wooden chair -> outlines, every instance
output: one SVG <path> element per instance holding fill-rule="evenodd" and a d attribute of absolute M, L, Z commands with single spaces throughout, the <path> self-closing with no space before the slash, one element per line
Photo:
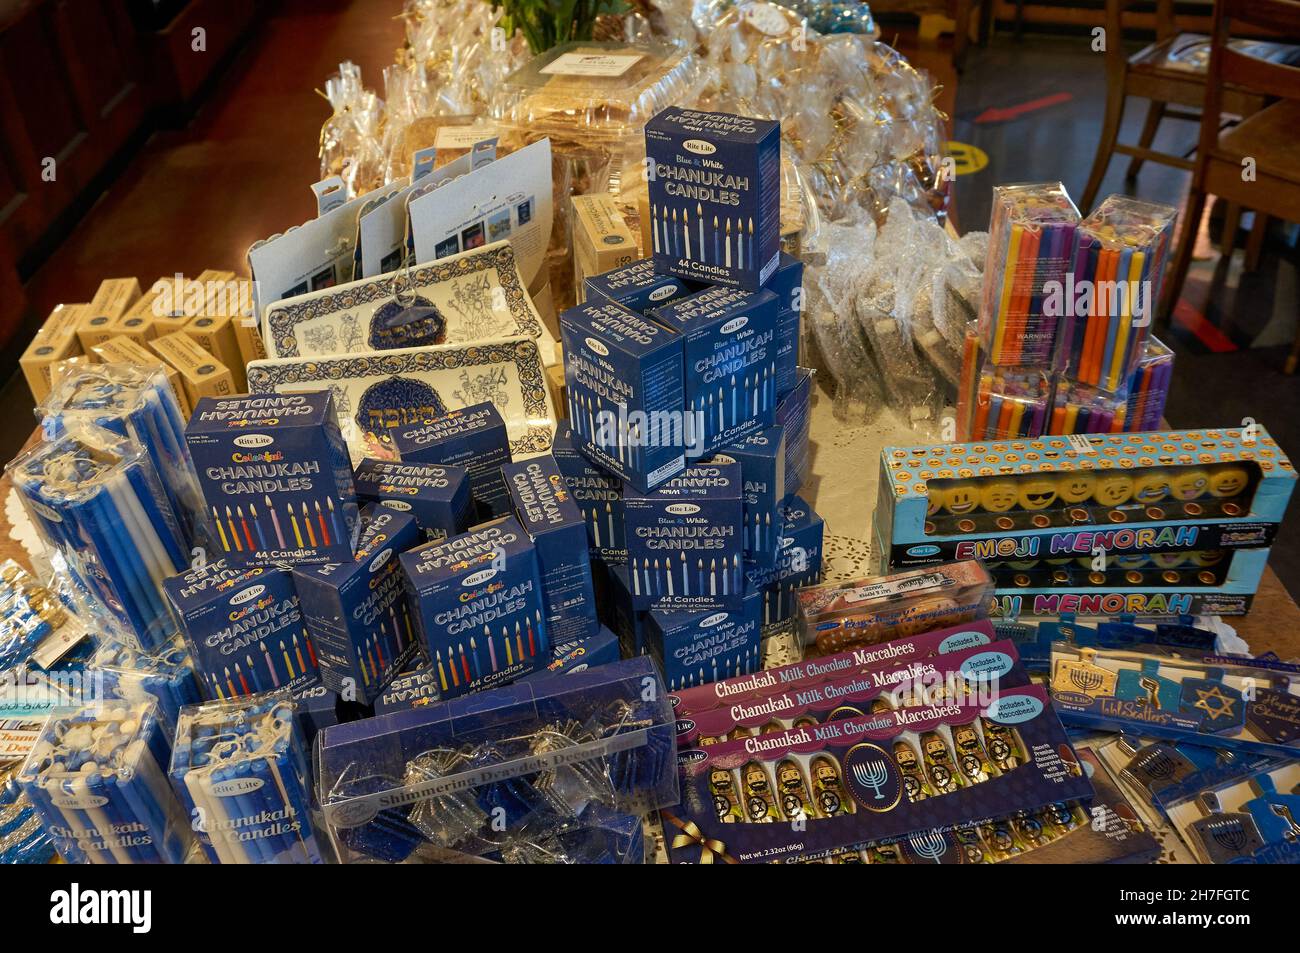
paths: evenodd
<path fill-rule="evenodd" d="M 1198 226 L 1204 212 L 1207 194 L 1218 196 L 1233 205 L 1292 222 L 1300 221 L 1300 67 L 1273 62 L 1244 53 L 1230 43 L 1229 30 L 1239 26 L 1259 28 L 1290 36 L 1300 36 L 1300 0 L 1220 0 L 1216 5 L 1205 103 L 1195 165 L 1173 267 L 1166 281 L 1160 324 L 1168 325 L 1189 267 Z M 1277 100 L 1222 133 L 1219 129 L 1229 86 Z M 1286 364 L 1286 373 L 1293 373 L 1300 358 L 1300 333 Z"/>
<path fill-rule="evenodd" d="M 1130 57 L 1126 56 L 1123 38 L 1124 17 L 1139 0 L 1107 0 L 1105 16 L 1107 99 L 1103 126 L 1090 176 L 1079 207 L 1086 213 L 1092 207 L 1114 153 L 1118 152 L 1132 157 L 1125 178 L 1132 182 L 1145 160 L 1191 171 L 1195 162 L 1187 157 L 1158 152 L 1150 148 L 1158 128 L 1163 119 L 1198 121 L 1205 96 L 1208 38 L 1199 34 L 1178 32 L 1174 16 L 1174 0 L 1156 0 L 1156 41 Z M 1150 102 L 1137 145 L 1117 142 L 1128 97 L 1146 98 Z M 1246 116 L 1263 107 L 1264 98 L 1249 91 L 1231 87 L 1223 92 L 1222 111 L 1237 116 Z M 1300 59 L 1300 48 L 1280 44 L 1239 40 L 1262 58 L 1284 62 Z"/>

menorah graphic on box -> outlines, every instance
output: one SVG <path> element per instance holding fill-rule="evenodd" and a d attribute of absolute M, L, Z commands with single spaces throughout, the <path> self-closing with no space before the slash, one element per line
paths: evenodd
<path fill-rule="evenodd" d="M 1228 851 L 1237 852 L 1243 849 L 1248 843 L 1248 836 L 1239 818 L 1225 818 L 1208 825 L 1207 830 L 1210 837 L 1221 847 Z"/>
<path fill-rule="evenodd" d="M 948 845 L 947 841 L 943 834 L 937 829 L 912 834 L 908 838 L 908 842 L 913 851 L 920 857 L 932 861 L 936 864 L 940 864 L 942 858 L 947 851 Z"/>
<path fill-rule="evenodd" d="M 881 792 L 881 788 L 889 778 L 888 767 L 882 759 L 874 759 L 865 763 L 857 763 L 852 766 L 853 775 L 858 784 L 873 791 L 875 800 L 884 800 L 884 796 Z"/>
<path fill-rule="evenodd" d="M 1089 694 L 1102 686 L 1105 675 L 1101 672 L 1077 668 L 1072 668 L 1069 673 L 1069 680 L 1071 684 L 1085 694 Z"/>
<path fill-rule="evenodd" d="M 1137 760 L 1134 766 L 1139 768 L 1153 780 L 1164 780 L 1172 777 L 1178 769 L 1178 763 L 1163 749 L 1154 749 Z"/>

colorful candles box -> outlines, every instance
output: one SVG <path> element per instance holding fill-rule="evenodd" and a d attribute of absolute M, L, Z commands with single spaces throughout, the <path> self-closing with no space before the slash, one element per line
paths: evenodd
<path fill-rule="evenodd" d="M 347 448 L 340 432 L 330 391 L 201 399 L 195 405 L 185 435 L 198 472 L 207 508 L 214 520 L 223 554 L 236 565 L 271 566 L 281 563 L 315 563 L 351 560 L 356 539 L 358 507 Z"/>
<path fill-rule="evenodd" d="M 500 468 L 512 460 L 505 423 L 492 402 L 483 402 L 460 409 L 416 426 L 403 428 L 394 432 L 394 444 L 402 462 L 460 466 L 468 472 L 471 492 L 479 519 L 484 520 L 509 514 L 510 503 Z"/>
<path fill-rule="evenodd" d="M 156 653 L 144 653 L 123 643 L 105 640 L 94 653 L 87 667 L 88 671 L 102 675 L 104 696 L 139 703 L 151 698 L 157 702 L 157 715 L 169 737 L 174 735 L 175 727 L 182 707 L 200 702 L 203 698 L 188 650 L 181 638 L 177 636 Z"/>
<path fill-rule="evenodd" d="M 646 647 L 648 611 L 635 609 L 634 589 L 628 565 L 609 566 L 608 579 L 608 594 L 602 605 L 606 613 L 604 623 L 619 636 L 621 653 L 625 658 L 644 654 Z"/>
<path fill-rule="evenodd" d="M 235 567 L 220 559 L 164 581 L 166 595 L 186 640 L 205 698 L 222 700 L 284 688 L 294 691 L 319 682 L 319 670 L 315 646 L 305 626 L 291 573 L 287 568 Z"/>
<path fill-rule="evenodd" d="M 390 681 L 374 704 L 375 714 L 380 715 L 429 705 L 439 701 L 441 697 L 438 686 L 437 674 L 432 665 L 426 664 L 414 670 L 397 675 Z"/>
<path fill-rule="evenodd" d="M 294 568 L 293 581 L 305 626 L 313 639 L 323 685 L 346 699 L 369 705 L 418 647 L 411 620 L 404 577 L 398 555 L 420 543 L 421 535 L 413 516 L 370 503 L 361 511 L 361 530 L 355 560 Z"/>
<path fill-rule="evenodd" d="M 811 682 L 757 690 L 757 698 L 729 698 L 709 708 L 686 711 L 676 708 L 678 748 L 707 746 L 735 739 L 825 723 L 843 717 L 868 717 L 942 701 L 956 705 L 977 691 L 1029 686 L 1031 678 L 1019 664 L 1014 644 L 1007 640 L 975 645 L 905 661 L 881 660 L 867 666 L 855 664 L 845 673 Z M 979 761 L 959 762 L 958 767 L 972 783 L 978 783 Z"/>
<path fill-rule="evenodd" d="M 1067 724 L 1131 733 L 1168 740 L 1183 741 L 1256 753 L 1294 756 L 1300 752 L 1300 689 L 1294 673 L 1252 664 L 1252 660 L 1218 656 L 1213 663 L 1117 649 L 1098 649 L 1055 643 L 1052 649 L 1050 683 L 1054 704 Z"/>
<path fill-rule="evenodd" d="M 325 727 L 339 722 L 338 702 L 339 695 L 322 685 L 313 685 L 294 692 L 292 696 L 294 703 L 294 713 L 305 747 L 309 751 L 316 734 Z"/>
<path fill-rule="evenodd" d="M 1064 292 L 1064 318 L 1057 344 L 1056 367 L 1072 380 L 1113 394 L 1123 391 L 1141 356 L 1160 297 L 1164 266 L 1170 249 L 1177 209 L 1120 195 L 1108 196 L 1079 226 L 1072 254 L 1071 275 Z"/>
<path fill-rule="evenodd" d="M 468 470 L 460 466 L 364 459 L 354 471 L 354 481 L 358 500 L 361 506 L 371 501 L 398 511 L 411 513 L 426 540 L 434 541 L 463 533 L 474 521 Z"/>
<path fill-rule="evenodd" d="M 7 469 L 35 527 L 49 547 L 62 555 L 76 586 L 89 596 L 108 624 L 125 640 L 147 651 L 164 646 L 177 631 L 160 589 L 162 580 L 188 566 L 189 553 L 152 463 L 141 446 L 93 424 L 69 420 L 61 437 L 38 445 L 12 462 Z"/>
<path fill-rule="evenodd" d="M 1173 371 L 1174 356 L 1172 350 L 1154 336 L 1150 336 L 1128 384 L 1128 399 L 1122 427 L 1124 432 L 1145 432 L 1160 430 Z"/>
<path fill-rule="evenodd" d="M 973 418 L 967 433 L 970 440 L 999 440 L 1038 436 L 1045 432 L 1050 411 L 1051 379 L 1041 368 L 1007 368 L 987 365 L 979 375 L 973 406 Z"/>
<path fill-rule="evenodd" d="M 400 559 L 408 581 L 408 591 L 425 650 L 438 673 L 440 690 L 445 699 L 503 684 L 546 664 L 550 649 L 540 571 L 536 550 L 526 532 L 515 517 L 505 517 L 469 532 L 401 554 Z"/>
<path fill-rule="evenodd" d="M 140 445 L 147 453 L 159 477 L 174 520 L 188 546 L 206 543 L 201 529 L 205 521 L 203 501 L 192 459 L 185 441 L 185 421 L 175 395 L 163 370 L 124 364 L 102 364 L 82 369 L 57 381 L 46 401 L 37 409 L 47 439 L 61 433 L 66 421 L 81 420 L 99 425 Z"/>
<path fill-rule="evenodd" d="M 1063 377 L 1058 379 L 1053 395 L 1050 423 L 1047 433 L 1054 435 L 1117 433 L 1123 431 L 1128 407 L 1127 393 L 1110 394 L 1087 385 L 1074 383 Z"/>
<path fill-rule="evenodd" d="M 650 611 L 647 628 L 647 652 L 662 672 L 670 691 L 753 672 L 761 668 L 762 608 L 761 590 L 752 590 L 745 595 L 740 610 L 707 612 Z"/>
<path fill-rule="evenodd" d="M 584 639 L 555 643 L 552 648 L 552 659 L 545 667 L 525 677 L 527 679 L 537 679 L 556 674 L 572 674 L 594 667 L 618 661 L 621 656 L 619 638 L 609 629 L 600 624 L 593 635 Z"/>
<path fill-rule="evenodd" d="M 532 540 L 540 571 L 547 629 L 552 642 L 583 639 L 593 634 L 599 626 L 587 538 L 587 522 L 572 497 L 555 459 L 548 455 L 506 465 L 503 472 L 518 521 Z"/>
<path fill-rule="evenodd" d="M 577 448 L 569 424 L 560 421 L 552 445 L 552 454 L 567 485 L 572 499 L 579 508 L 587 525 L 588 547 L 591 556 L 612 564 L 626 564 L 627 555 L 622 494 L 623 484 L 616 476 L 590 462 Z"/>
<path fill-rule="evenodd" d="M 743 596 L 743 505 L 741 468 L 738 463 L 695 464 L 648 494 L 627 490 L 624 499 L 630 575 L 634 608 L 644 610 L 654 609 L 691 611 L 740 609 Z"/>
<path fill-rule="evenodd" d="M 809 437 L 811 421 L 812 379 L 815 372 L 810 369 L 799 367 L 797 371 L 794 388 L 778 402 L 774 418 L 774 423 L 785 430 L 786 462 L 784 481 L 786 494 L 792 494 L 798 492 L 810 470 L 811 462 L 809 447 Z"/>
<path fill-rule="evenodd" d="M 428 846 L 478 856 L 497 854 L 513 845 L 583 823 L 583 815 L 594 805 L 609 811 L 640 813 L 675 803 L 678 795 L 671 710 L 666 692 L 649 659 L 639 657 L 564 675 L 524 680 L 475 695 L 327 728 L 318 738 L 319 787 L 326 825 L 344 863 L 376 859 L 397 862 Z"/>
<path fill-rule="evenodd" d="M 1172 825 L 1202 863 L 1235 863 L 1300 864 L 1300 788 L 1300 758 L 1257 766 L 1238 765 L 1235 774 L 1173 798 L 1161 798 L 1161 804 Z"/>
<path fill-rule="evenodd" d="M 803 304 L 803 261 L 782 250 L 778 269 L 765 287 L 777 296 L 776 392 L 778 401 L 794 389 L 797 379 L 800 336 L 801 311 Z"/>
<path fill-rule="evenodd" d="M 157 703 L 150 699 L 142 702 L 102 701 L 67 715 L 53 715 L 45 723 L 17 779 L 24 793 L 41 816 L 59 854 L 68 862 L 98 864 L 181 864 L 192 840 L 190 817 L 168 784 L 166 769 L 171 755 L 170 740 L 156 713 Z"/>
<path fill-rule="evenodd" d="M 685 446 L 699 438 L 684 410 L 683 336 L 613 302 L 589 302 L 560 314 L 568 416 L 574 443 L 595 463 L 642 491 L 660 484 L 685 466 Z"/>
<path fill-rule="evenodd" d="M 1061 183 L 995 186 L 980 312 L 980 338 L 986 362 L 993 365 L 1051 365 L 1062 308 L 1061 298 L 1074 252 L 1079 213 Z"/>
<path fill-rule="evenodd" d="M 749 292 L 717 286 L 652 310 L 653 318 L 680 334 L 684 342 L 685 404 L 695 439 L 688 443 L 687 456 L 692 459 L 715 451 L 773 424 L 776 400 L 776 356 L 777 298 L 769 291 Z"/>
<path fill-rule="evenodd" d="M 680 750 L 682 803 L 662 813 L 670 858 L 674 863 L 749 863 L 785 859 L 873 840 L 890 840 L 924 831 L 919 852 L 941 855 L 943 831 L 966 826 L 979 819 L 1033 810 L 1058 801 L 1091 798 L 1094 792 L 1043 689 L 1036 687 L 1003 688 L 971 671 L 968 688 L 954 702 L 939 696 L 918 706 L 843 717 L 753 736 L 741 734 L 731 740 Z"/>
<path fill-rule="evenodd" d="M 787 498 L 780 508 L 779 549 L 775 565 L 767 570 L 746 564 L 747 585 L 761 589 L 763 596 L 763 625 L 785 622 L 794 615 L 793 590 L 822 582 L 824 521 L 802 497 L 795 495 Z"/>
<path fill-rule="evenodd" d="M 743 547 L 745 561 L 760 569 L 773 569 L 780 546 L 781 518 L 780 506 L 787 496 L 784 486 L 785 464 L 784 428 L 775 426 L 746 437 L 736 444 L 725 448 L 712 458 L 712 462 L 737 462 L 741 467 L 744 508 Z"/>
<path fill-rule="evenodd" d="M 882 451 L 880 493 L 874 522 L 880 566 L 899 569 L 958 559 L 984 559 L 996 581 L 995 615 L 1118 615 L 1242 614 L 1248 609 L 1296 481 L 1294 467 L 1263 427 L 1045 437 L 1013 444 L 961 444 L 927 447 L 887 447 Z M 1106 564 L 1092 565 L 1101 553 Z"/>
<path fill-rule="evenodd" d="M 634 311 L 643 313 L 648 309 L 681 298 L 698 290 L 698 285 L 687 283 L 671 275 L 656 272 L 653 261 L 647 258 L 639 260 L 598 275 L 587 277 L 584 282 L 586 298 L 594 303 L 612 302 Z"/>
<path fill-rule="evenodd" d="M 780 122 L 733 115 L 668 107 L 644 125 L 655 270 L 693 280 L 756 291 L 765 285 L 779 264 L 781 184 Z"/>
<path fill-rule="evenodd" d="M 287 690 L 248 698 L 190 706 L 182 712 L 170 764 L 171 783 L 190 815 L 195 818 L 198 839 L 211 864 L 313 864 L 323 862 L 311 821 L 313 801 L 312 778 L 303 740 L 297 726 L 294 701 Z"/>
<path fill-rule="evenodd" d="M 814 645 L 820 654 L 836 653 L 854 645 L 879 643 L 900 636 L 988 617 L 994 582 L 982 564 L 972 559 L 877 577 L 805 587 L 794 593 L 798 626 L 805 645 Z"/>

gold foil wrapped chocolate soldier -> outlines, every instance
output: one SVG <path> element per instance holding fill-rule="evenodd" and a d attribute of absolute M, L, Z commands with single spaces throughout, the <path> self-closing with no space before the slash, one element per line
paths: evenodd
<path fill-rule="evenodd" d="M 1038 816 L 1046 828 L 1054 832 L 1057 837 L 1062 836 L 1084 824 L 1088 823 L 1088 815 L 1082 806 L 1074 802 L 1064 802 L 1058 801 L 1050 804 L 1039 810 Z"/>
<path fill-rule="evenodd" d="M 922 733 L 919 739 L 926 773 L 936 794 L 945 794 L 955 792 L 964 786 L 959 772 L 955 769 L 951 752 L 943 738 L 935 730 Z"/>
<path fill-rule="evenodd" d="M 756 762 L 750 762 L 741 769 L 746 817 L 749 823 L 776 823 L 780 817 L 767 773 L 761 765 Z"/>
<path fill-rule="evenodd" d="M 1028 811 L 1020 811 L 1011 816 L 1010 821 L 1012 827 L 1021 843 L 1029 850 L 1049 844 L 1056 836 L 1055 829 L 1045 825 L 1039 817 Z"/>
<path fill-rule="evenodd" d="M 998 818 L 980 825 L 978 829 L 982 840 L 995 859 L 1000 861 L 1025 852 L 1026 847 L 1019 839 L 1008 818 Z"/>
<path fill-rule="evenodd" d="M 904 790 L 910 802 L 918 802 L 932 796 L 933 794 L 922 768 L 918 754 L 909 741 L 899 740 L 894 743 L 893 749 L 895 760 L 898 765 L 902 778 Z"/>
<path fill-rule="evenodd" d="M 993 862 L 980 837 L 978 831 L 974 828 L 967 827 L 954 830 L 954 836 L 964 856 L 965 862 L 971 864 L 989 864 Z"/>
<path fill-rule="evenodd" d="M 987 753 L 1000 771 L 1005 772 L 1012 770 L 1024 762 L 1019 741 L 1014 729 L 981 716 L 980 723 L 983 731 Z"/>
<path fill-rule="evenodd" d="M 801 769 L 795 761 L 787 758 L 781 761 L 776 768 L 777 789 L 782 812 L 788 820 L 810 819 L 814 813 L 806 782 Z"/>
<path fill-rule="evenodd" d="M 723 769 L 713 769 L 709 776 L 709 789 L 712 797 L 715 814 L 719 822 L 727 824 L 744 822 L 745 817 L 737 796 L 731 771 Z"/>
<path fill-rule="evenodd" d="M 966 779 L 972 783 L 981 783 L 1000 774 L 987 754 L 974 722 L 968 724 L 954 726 L 952 732 L 958 767 Z"/>
<path fill-rule="evenodd" d="M 869 864 L 902 864 L 903 860 L 901 854 L 896 845 L 888 844 L 886 845 L 875 845 L 866 849 Z"/>
<path fill-rule="evenodd" d="M 864 863 L 863 858 L 859 852 L 852 850 L 846 850 L 833 855 L 832 862 L 838 865 L 860 865 Z"/>
<path fill-rule="evenodd" d="M 813 782 L 815 806 L 819 815 L 828 818 L 854 813 L 855 809 L 852 801 L 846 794 L 838 767 L 831 758 L 824 756 L 817 756 L 812 759 L 810 766 Z"/>

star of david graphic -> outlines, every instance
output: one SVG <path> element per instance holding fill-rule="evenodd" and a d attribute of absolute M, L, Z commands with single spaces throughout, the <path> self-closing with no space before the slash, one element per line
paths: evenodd
<path fill-rule="evenodd" d="M 1233 709 L 1236 699 L 1228 696 L 1223 693 L 1218 685 L 1207 690 L 1196 689 L 1198 700 L 1194 703 L 1193 707 L 1204 711 L 1211 720 L 1226 719 L 1232 719 L 1235 714 Z"/>

